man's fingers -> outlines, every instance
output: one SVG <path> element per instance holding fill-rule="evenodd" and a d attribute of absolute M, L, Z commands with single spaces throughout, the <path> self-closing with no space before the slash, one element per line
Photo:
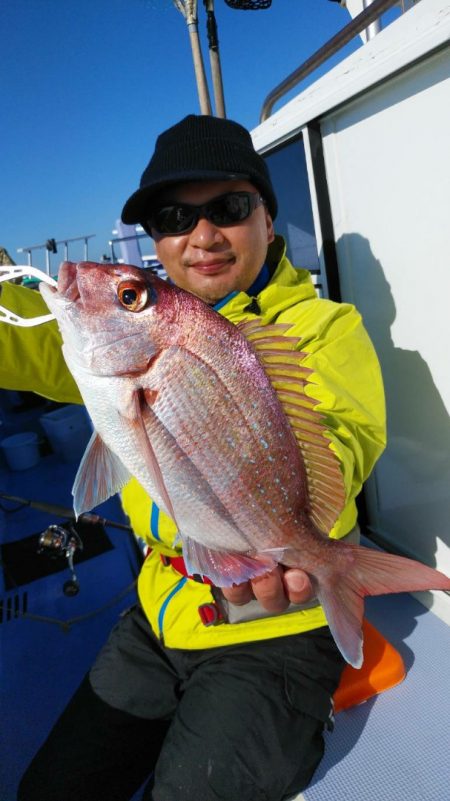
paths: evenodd
<path fill-rule="evenodd" d="M 283 577 L 285 588 L 290 601 L 295 604 L 301 604 L 306 603 L 311 600 L 314 595 L 313 587 L 308 575 L 303 570 L 293 568 L 285 570 Z"/>
<path fill-rule="evenodd" d="M 278 566 L 275 570 L 251 581 L 254 595 L 266 610 L 272 612 L 282 612 L 288 607 L 289 601 L 286 596 L 282 577 L 283 573 L 282 568 Z"/>
<path fill-rule="evenodd" d="M 254 599 L 252 588 L 250 582 L 247 582 L 242 584 L 233 586 L 232 587 L 222 588 L 222 593 L 227 600 L 232 603 L 238 605 L 243 605 Z"/>
<path fill-rule="evenodd" d="M 222 593 L 227 600 L 237 605 L 243 605 L 256 598 L 267 611 L 275 613 L 284 611 L 288 607 L 289 603 L 300 604 L 308 602 L 314 595 L 312 584 L 307 574 L 303 570 L 292 568 L 287 570 L 278 565 L 273 571 L 242 584 L 222 589 Z"/>

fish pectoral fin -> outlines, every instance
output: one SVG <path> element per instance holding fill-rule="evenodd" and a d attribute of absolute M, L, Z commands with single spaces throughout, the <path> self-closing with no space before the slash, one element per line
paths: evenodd
<path fill-rule="evenodd" d="M 269 572 L 275 568 L 276 563 L 270 556 L 262 555 L 251 555 L 243 553 L 214 550 L 197 542 L 191 538 L 181 535 L 183 546 L 183 554 L 187 570 L 190 575 L 199 574 L 208 578 L 216 585 L 220 587 L 228 587 L 234 584 L 241 584 L 251 579 Z"/>
<path fill-rule="evenodd" d="M 136 431 L 140 444 L 140 450 L 152 481 L 157 491 L 164 510 L 169 517 L 178 525 L 172 502 L 156 455 L 146 429 L 145 420 L 146 416 L 155 415 L 147 403 L 142 403 L 142 396 L 136 393 L 135 398 L 135 407 L 136 411 L 135 418 L 137 427 Z"/>
<path fill-rule="evenodd" d="M 108 448 L 98 434 L 94 432 L 89 442 L 78 469 L 72 490 L 74 501 L 74 510 L 77 517 L 81 514 L 92 509 L 122 489 L 125 484 L 130 480 L 130 474 L 119 458 Z"/>

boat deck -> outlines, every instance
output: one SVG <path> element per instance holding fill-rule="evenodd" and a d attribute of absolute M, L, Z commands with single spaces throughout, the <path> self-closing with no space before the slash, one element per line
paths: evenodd
<path fill-rule="evenodd" d="M 139 567 L 139 552 L 131 535 L 108 526 L 97 537 L 97 550 L 75 566 L 81 591 L 71 598 L 61 591 L 70 574 L 64 562 L 47 568 L 56 572 L 27 576 L 3 546 L 18 542 L 34 548 L 34 536 L 59 519 L 25 507 L 11 512 L 18 505 L 0 500 L 0 540 L 3 558 L 3 572 L 0 576 L 0 595 L 3 600 L 0 622 L 1 678 L 0 801 L 15 801 L 17 784 L 22 772 L 92 662 L 120 613 L 135 601 L 134 583 Z M 366 616 L 402 654 L 408 673 L 403 683 L 360 706 L 338 713 L 334 732 L 326 735 L 326 755 L 310 787 L 296 800 L 317 801 L 377 801 L 442 801 L 449 797 L 450 696 L 449 691 L 450 633 L 447 625 L 408 594 L 367 599 Z M 77 463 L 63 463 L 50 453 L 28 470 L 12 472 L 0 463 L 0 492 L 70 506 L 70 490 Z M 98 510 L 101 515 L 118 522 L 125 522 L 117 499 L 111 499 Z M 43 556 L 34 553 L 30 562 L 35 565 Z"/>
<path fill-rule="evenodd" d="M 135 580 L 139 571 L 140 554 L 134 537 L 125 531 L 108 526 L 88 528 L 82 537 L 84 546 L 80 562 L 75 557 L 75 569 L 80 591 L 74 596 L 64 595 L 63 586 L 71 577 L 65 558 L 54 559 L 37 553 L 37 535 L 53 524 L 62 524 L 65 519 L 0 499 L 0 540 L 2 560 L 0 575 L 0 801 L 15 801 L 17 784 L 25 768 L 92 663 L 120 613 L 136 601 Z M 0 493 L 71 507 L 71 489 L 78 462 L 64 462 L 53 454 L 47 454 L 35 467 L 20 471 L 10 471 L 0 456 Z M 126 522 L 117 498 L 113 498 L 94 511 L 103 517 L 122 524 Z M 36 425 L 30 415 L 31 429 Z"/>
<path fill-rule="evenodd" d="M 405 663 L 407 675 L 401 684 L 358 706 L 337 714 L 334 732 L 326 735 L 326 752 L 311 785 L 303 795 L 305 801 L 335 801 L 340 798 L 349 801 L 443 801 L 450 796 L 450 766 L 448 757 L 450 746 L 450 697 L 449 693 L 450 627 L 408 594 L 366 599 L 366 613 L 368 618 L 399 651 Z"/>

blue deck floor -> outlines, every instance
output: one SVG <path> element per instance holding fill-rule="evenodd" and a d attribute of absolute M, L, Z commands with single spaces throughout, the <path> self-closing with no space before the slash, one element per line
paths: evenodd
<path fill-rule="evenodd" d="M 367 618 L 401 651 L 408 671 L 406 679 L 401 685 L 362 705 L 337 714 L 335 732 L 326 735 L 327 745 L 326 755 L 310 787 L 304 794 L 306 801 L 444 801 L 450 798 L 450 696 L 449 692 L 450 634 L 447 626 L 409 595 L 366 599 Z M 74 597 L 65 597 L 61 588 L 69 575 L 67 570 L 32 581 L 28 585 L 6 590 L 0 573 L 0 598 L 12 600 L 11 613 L 0 622 L 1 717 L 0 738 L 0 801 L 15 801 L 18 778 L 92 662 L 121 611 L 133 603 L 135 595 L 132 585 L 138 568 L 138 559 L 133 540 L 124 532 L 108 527 L 107 533 L 114 548 L 77 565 L 80 593 Z M 64 463 L 48 454 L 33 469 L 13 473 L 0 464 L 0 492 L 71 506 L 70 489 L 77 463 Z M 12 513 L 0 511 L 0 543 L 14 542 L 60 521 L 43 513 L 24 508 Z M 114 498 L 98 510 L 104 517 L 123 522 L 119 502 Z M 14 615 L 14 596 L 27 592 L 27 616 Z"/>
<path fill-rule="evenodd" d="M 105 529 L 113 548 L 75 566 L 80 589 L 75 597 L 66 597 L 61 589 L 70 575 L 63 559 L 61 571 L 32 581 L 25 585 L 5 589 L 5 570 L 0 570 L 0 600 L 4 602 L 0 621 L 0 801 L 15 801 L 19 777 L 93 661 L 120 613 L 135 602 L 135 580 L 138 571 L 139 553 L 130 534 L 109 526 Z M 34 468 L 13 473 L 0 464 L 0 492 L 71 507 L 70 491 L 77 464 L 63 462 L 52 455 L 46 455 Z M 44 530 L 51 524 L 64 522 L 54 516 L 27 508 L 15 512 L 0 511 L 0 544 L 15 542 Z M 101 516 L 117 522 L 125 523 L 119 502 L 115 497 L 96 510 Z M 14 509 L 17 504 L 0 500 L 4 509 Z M 26 594 L 27 611 L 25 617 L 21 614 L 24 594 Z"/>

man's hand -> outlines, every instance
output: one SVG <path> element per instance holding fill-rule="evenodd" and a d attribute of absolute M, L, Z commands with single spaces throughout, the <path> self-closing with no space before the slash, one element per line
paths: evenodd
<path fill-rule="evenodd" d="M 279 564 L 273 571 L 262 576 L 242 584 L 222 589 L 222 593 L 227 600 L 238 605 L 243 605 L 256 598 L 267 611 L 275 613 L 284 611 L 288 606 L 290 602 L 297 604 L 306 603 L 313 597 L 314 593 L 311 582 L 307 574 L 302 570 L 293 568 L 285 569 Z"/>

